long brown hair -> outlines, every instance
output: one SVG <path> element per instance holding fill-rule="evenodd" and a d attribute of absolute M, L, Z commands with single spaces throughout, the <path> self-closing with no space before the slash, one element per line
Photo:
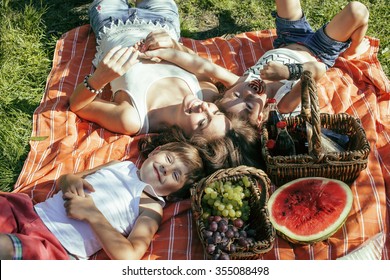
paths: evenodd
<path fill-rule="evenodd" d="M 260 139 L 256 127 L 252 125 L 248 122 L 239 118 L 238 116 L 231 114 L 225 114 L 231 120 L 231 129 L 227 131 L 226 136 L 209 141 L 202 137 L 198 136 L 194 136 L 191 138 L 191 142 L 205 148 L 207 152 L 204 156 L 208 163 L 208 167 L 210 171 L 214 171 L 223 168 L 235 167 L 240 165 L 244 165 L 258 167 L 260 163 L 261 156 L 259 151 L 260 143 Z"/>
<path fill-rule="evenodd" d="M 252 125 L 234 115 L 227 115 L 231 122 L 231 128 L 224 137 L 208 140 L 200 135 L 195 135 L 190 138 L 186 137 L 181 129 L 175 126 L 167 129 L 158 134 L 149 136 L 140 140 L 140 145 L 145 145 L 140 149 L 150 153 L 156 147 L 169 142 L 177 142 L 188 143 L 197 147 L 203 160 L 206 173 L 210 174 L 215 171 L 224 168 L 234 167 L 240 165 L 245 165 L 258 167 L 260 163 L 259 140 L 257 129 Z"/>

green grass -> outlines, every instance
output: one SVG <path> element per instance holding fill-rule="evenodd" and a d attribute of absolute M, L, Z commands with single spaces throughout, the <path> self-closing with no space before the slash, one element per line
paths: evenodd
<path fill-rule="evenodd" d="M 29 150 L 29 139 L 32 127 L 32 116 L 42 97 L 47 77 L 50 71 L 52 58 L 56 40 L 65 32 L 77 26 L 88 23 L 87 8 L 90 1 L 65 0 L 67 1 L 51 0 L 43 1 L 1 0 L 0 5 L 0 144 L 0 191 L 10 191 L 17 179 Z M 182 36 L 200 39 L 217 36 L 228 36 L 247 31 L 267 29 L 274 26 L 270 13 L 274 8 L 274 0 L 178 0 L 182 23 Z M 390 37 L 388 0 L 362 0 L 368 7 L 370 11 L 370 21 L 367 35 L 381 39 L 381 45 L 378 57 L 387 76 L 390 72 Z M 345 0 L 330 1 L 326 0 L 302 0 L 302 5 L 313 28 L 317 28 L 333 17 L 349 1 Z"/>

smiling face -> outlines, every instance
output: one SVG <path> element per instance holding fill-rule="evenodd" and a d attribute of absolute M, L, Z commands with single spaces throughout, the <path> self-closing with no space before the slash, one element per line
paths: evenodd
<path fill-rule="evenodd" d="M 231 125 L 229 120 L 223 113 L 219 111 L 218 107 L 213 103 L 203 101 L 199 99 L 192 95 L 187 95 L 184 99 L 182 103 L 182 108 L 180 112 L 180 116 L 177 117 L 179 127 L 181 127 L 188 138 L 196 134 L 201 135 L 207 139 L 214 139 L 225 136 Z"/>
<path fill-rule="evenodd" d="M 177 191 L 183 187 L 187 179 L 187 175 L 190 171 L 188 167 L 177 157 L 175 153 L 163 150 L 155 150 L 150 153 L 147 159 L 145 160 L 140 169 L 140 179 L 144 182 L 150 184 L 154 189 L 157 195 L 162 196 L 166 196 Z"/>
<path fill-rule="evenodd" d="M 265 84 L 260 80 L 254 80 L 250 82 L 244 82 L 237 84 L 231 88 L 227 90 L 222 98 L 218 102 L 218 107 L 227 112 L 232 113 L 238 116 L 243 119 L 248 120 L 254 125 L 259 125 L 259 124 L 263 118 L 263 112 L 264 106 L 266 102 L 267 96 L 264 92 L 265 92 Z"/>

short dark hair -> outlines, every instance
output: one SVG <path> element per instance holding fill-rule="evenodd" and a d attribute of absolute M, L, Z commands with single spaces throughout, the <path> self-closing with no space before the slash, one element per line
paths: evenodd
<path fill-rule="evenodd" d="M 179 190 L 169 195 L 170 198 L 181 199 L 187 198 L 191 195 L 189 189 L 194 186 L 195 183 L 205 176 L 205 172 L 204 168 L 203 159 L 201 153 L 197 147 L 188 143 L 182 141 L 180 142 L 168 142 L 157 146 L 149 144 L 148 138 L 144 138 L 145 140 L 139 142 L 141 154 L 145 159 L 155 148 L 159 147 L 159 151 L 167 151 L 171 152 L 182 162 L 186 165 L 189 170 L 189 173 L 185 174 L 186 180 L 184 186 Z"/>

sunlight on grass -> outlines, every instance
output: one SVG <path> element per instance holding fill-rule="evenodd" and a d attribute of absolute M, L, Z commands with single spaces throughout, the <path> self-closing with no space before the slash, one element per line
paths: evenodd
<path fill-rule="evenodd" d="M 46 48 L 42 43 L 45 39 L 44 27 L 41 18 L 46 10 L 37 10 L 30 6 L 26 6 L 23 13 L 13 11 L 5 6 L 1 8 L 2 10 L 2 24 L 0 28 L 0 137 L 1 144 L 0 147 L 0 190 L 9 191 L 19 175 L 24 160 L 29 150 L 28 142 L 32 127 L 32 113 L 39 104 L 43 93 L 47 76 L 50 70 L 51 64 Z"/>

